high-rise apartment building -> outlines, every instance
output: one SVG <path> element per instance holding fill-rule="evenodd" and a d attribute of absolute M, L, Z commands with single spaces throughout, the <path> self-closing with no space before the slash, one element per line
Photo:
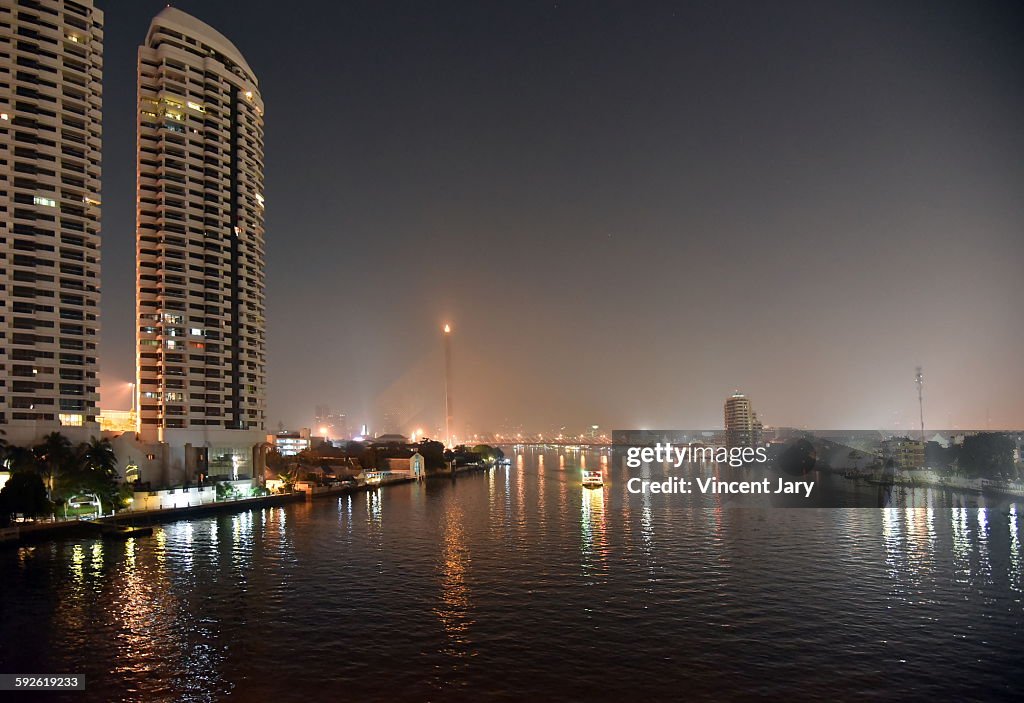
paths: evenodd
<path fill-rule="evenodd" d="M 724 405 L 724 419 L 726 446 L 731 447 L 747 447 L 759 444 L 762 440 L 762 425 L 753 409 L 749 398 L 737 391 L 727 398 Z"/>
<path fill-rule="evenodd" d="M 247 432 L 253 443 L 265 440 L 265 369 L 263 104 L 255 74 L 235 46 L 216 30 L 180 10 L 168 7 L 154 17 L 138 58 L 137 367 L 141 437 L 186 446 L 186 474 L 233 475 L 249 473 Z"/>
<path fill-rule="evenodd" d="M 60 431 L 78 440 L 97 433 L 97 340 L 99 327 L 101 91 L 103 47 L 103 14 L 91 0 L 24 0 L 0 3 L 0 426 L 8 443 L 31 443 L 50 431 Z"/>

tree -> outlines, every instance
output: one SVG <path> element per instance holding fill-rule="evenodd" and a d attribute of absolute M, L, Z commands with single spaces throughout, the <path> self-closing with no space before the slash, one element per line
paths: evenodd
<path fill-rule="evenodd" d="M 1016 473 L 1013 461 L 1014 442 L 1011 437 L 1000 433 L 981 433 L 965 437 L 959 453 L 959 464 L 962 471 L 972 478 L 987 478 L 991 479 L 1015 477 Z"/>
<path fill-rule="evenodd" d="M 955 458 L 955 449 L 952 447 L 943 447 L 940 443 L 933 441 L 928 441 L 925 445 L 925 466 L 929 468 L 941 470 L 948 470 Z"/>
<path fill-rule="evenodd" d="M 418 450 L 420 454 L 424 457 L 424 464 L 426 472 L 432 472 L 445 467 L 445 447 L 441 442 L 433 440 L 425 440 L 420 443 Z"/>
<path fill-rule="evenodd" d="M 478 455 L 483 463 L 488 466 L 493 466 L 500 457 L 500 450 L 489 445 L 483 444 L 472 447 L 472 453 Z"/>
<path fill-rule="evenodd" d="M 90 441 L 79 446 L 79 459 L 82 465 L 109 475 L 117 476 L 117 458 L 110 440 L 105 438 L 99 439 L 93 436 Z"/>
<path fill-rule="evenodd" d="M 0 492 L 0 514 L 5 518 L 11 515 L 20 513 L 29 518 L 49 514 L 52 510 L 52 505 L 47 496 L 46 488 L 41 477 L 36 473 L 28 471 L 19 471 L 12 474 L 3 488 Z"/>
<path fill-rule="evenodd" d="M 93 437 L 89 442 L 80 444 L 73 459 L 63 469 L 58 481 L 59 495 L 66 498 L 76 495 L 91 495 L 99 502 L 101 514 L 105 504 L 113 509 L 121 507 L 124 499 L 118 483 L 117 462 L 116 455 L 109 440 Z"/>
<path fill-rule="evenodd" d="M 66 437 L 58 432 L 52 432 L 45 436 L 42 442 L 34 447 L 33 451 L 35 455 L 38 469 L 47 487 L 48 492 L 52 498 L 58 477 L 69 468 L 75 459 L 71 443 Z"/>
<path fill-rule="evenodd" d="M 12 445 L 6 445 L 4 452 L 4 460 L 6 461 L 8 470 L 12 472 L 25 471 L 38 473 L 36 457 L 32 450 L 25 447 Z"/>

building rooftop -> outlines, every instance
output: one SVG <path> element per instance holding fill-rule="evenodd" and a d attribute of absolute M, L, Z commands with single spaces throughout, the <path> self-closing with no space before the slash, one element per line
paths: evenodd
<path fill-rule="evenodd" d="M 193 16 L 176 8 L 168 6 L 155 16 L 151 23 L 147 40 L 156 27 L 161 27 L 179 32 L 184 35 L 195 38 L 224 55 L 240 67 L 255 84 L 257 81 L 255 75 L 243 56 L 233 43 L 215 29 Z"/>

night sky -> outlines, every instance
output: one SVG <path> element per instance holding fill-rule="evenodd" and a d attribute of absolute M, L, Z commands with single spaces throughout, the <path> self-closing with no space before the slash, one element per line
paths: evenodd
<path fill-rule="evenodd" d="M 1024 51 L 1024 14 L 1019 3 L 863 2 L 441 2 L 208 0 L 173 3 L 229 36 L 258 75 L 266 106 L 266 152 L 269 426 L 308 426 L 319 403 L 377 427 L 386 411 L 403 431 L 443 422 L 441 324 L 452 320 L 456 418 L 460 429 L 620 427 L 721 427 L 723 399 L 737 387 L 748 394 L 766 425 L 892 429 L 917 425 L 914 367 L 924 366 L 926 423 L 932 427 L 1024 427 Z M 162 1 L 100 1 L 105 17 L 102 405 L 126 409 L 134 371 L 135 52 Z"/>

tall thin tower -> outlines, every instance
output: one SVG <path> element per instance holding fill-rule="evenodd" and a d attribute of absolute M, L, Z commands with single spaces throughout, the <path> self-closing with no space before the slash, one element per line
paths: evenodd
<path fill-rule="evenodd" d="M 923 444 L 925 441 L 925 432 L 923 414 L 923 372 L 922 367 L 918 366 L 916 369 L 915 382 L 917 386 L 919 403 L 921 438 Z"/>
<path fill-rule="evenodd" d="M 453 424 L 453 418 L 451 392 L 451 326 L 446 323 L 443 329 L 444 335 L 443 339 L 444 347 L 445 380 L 444 391 L 445 419 L 445 439 L 446 445 L 450 447 L 452 442 L 451 428 Z"/>

